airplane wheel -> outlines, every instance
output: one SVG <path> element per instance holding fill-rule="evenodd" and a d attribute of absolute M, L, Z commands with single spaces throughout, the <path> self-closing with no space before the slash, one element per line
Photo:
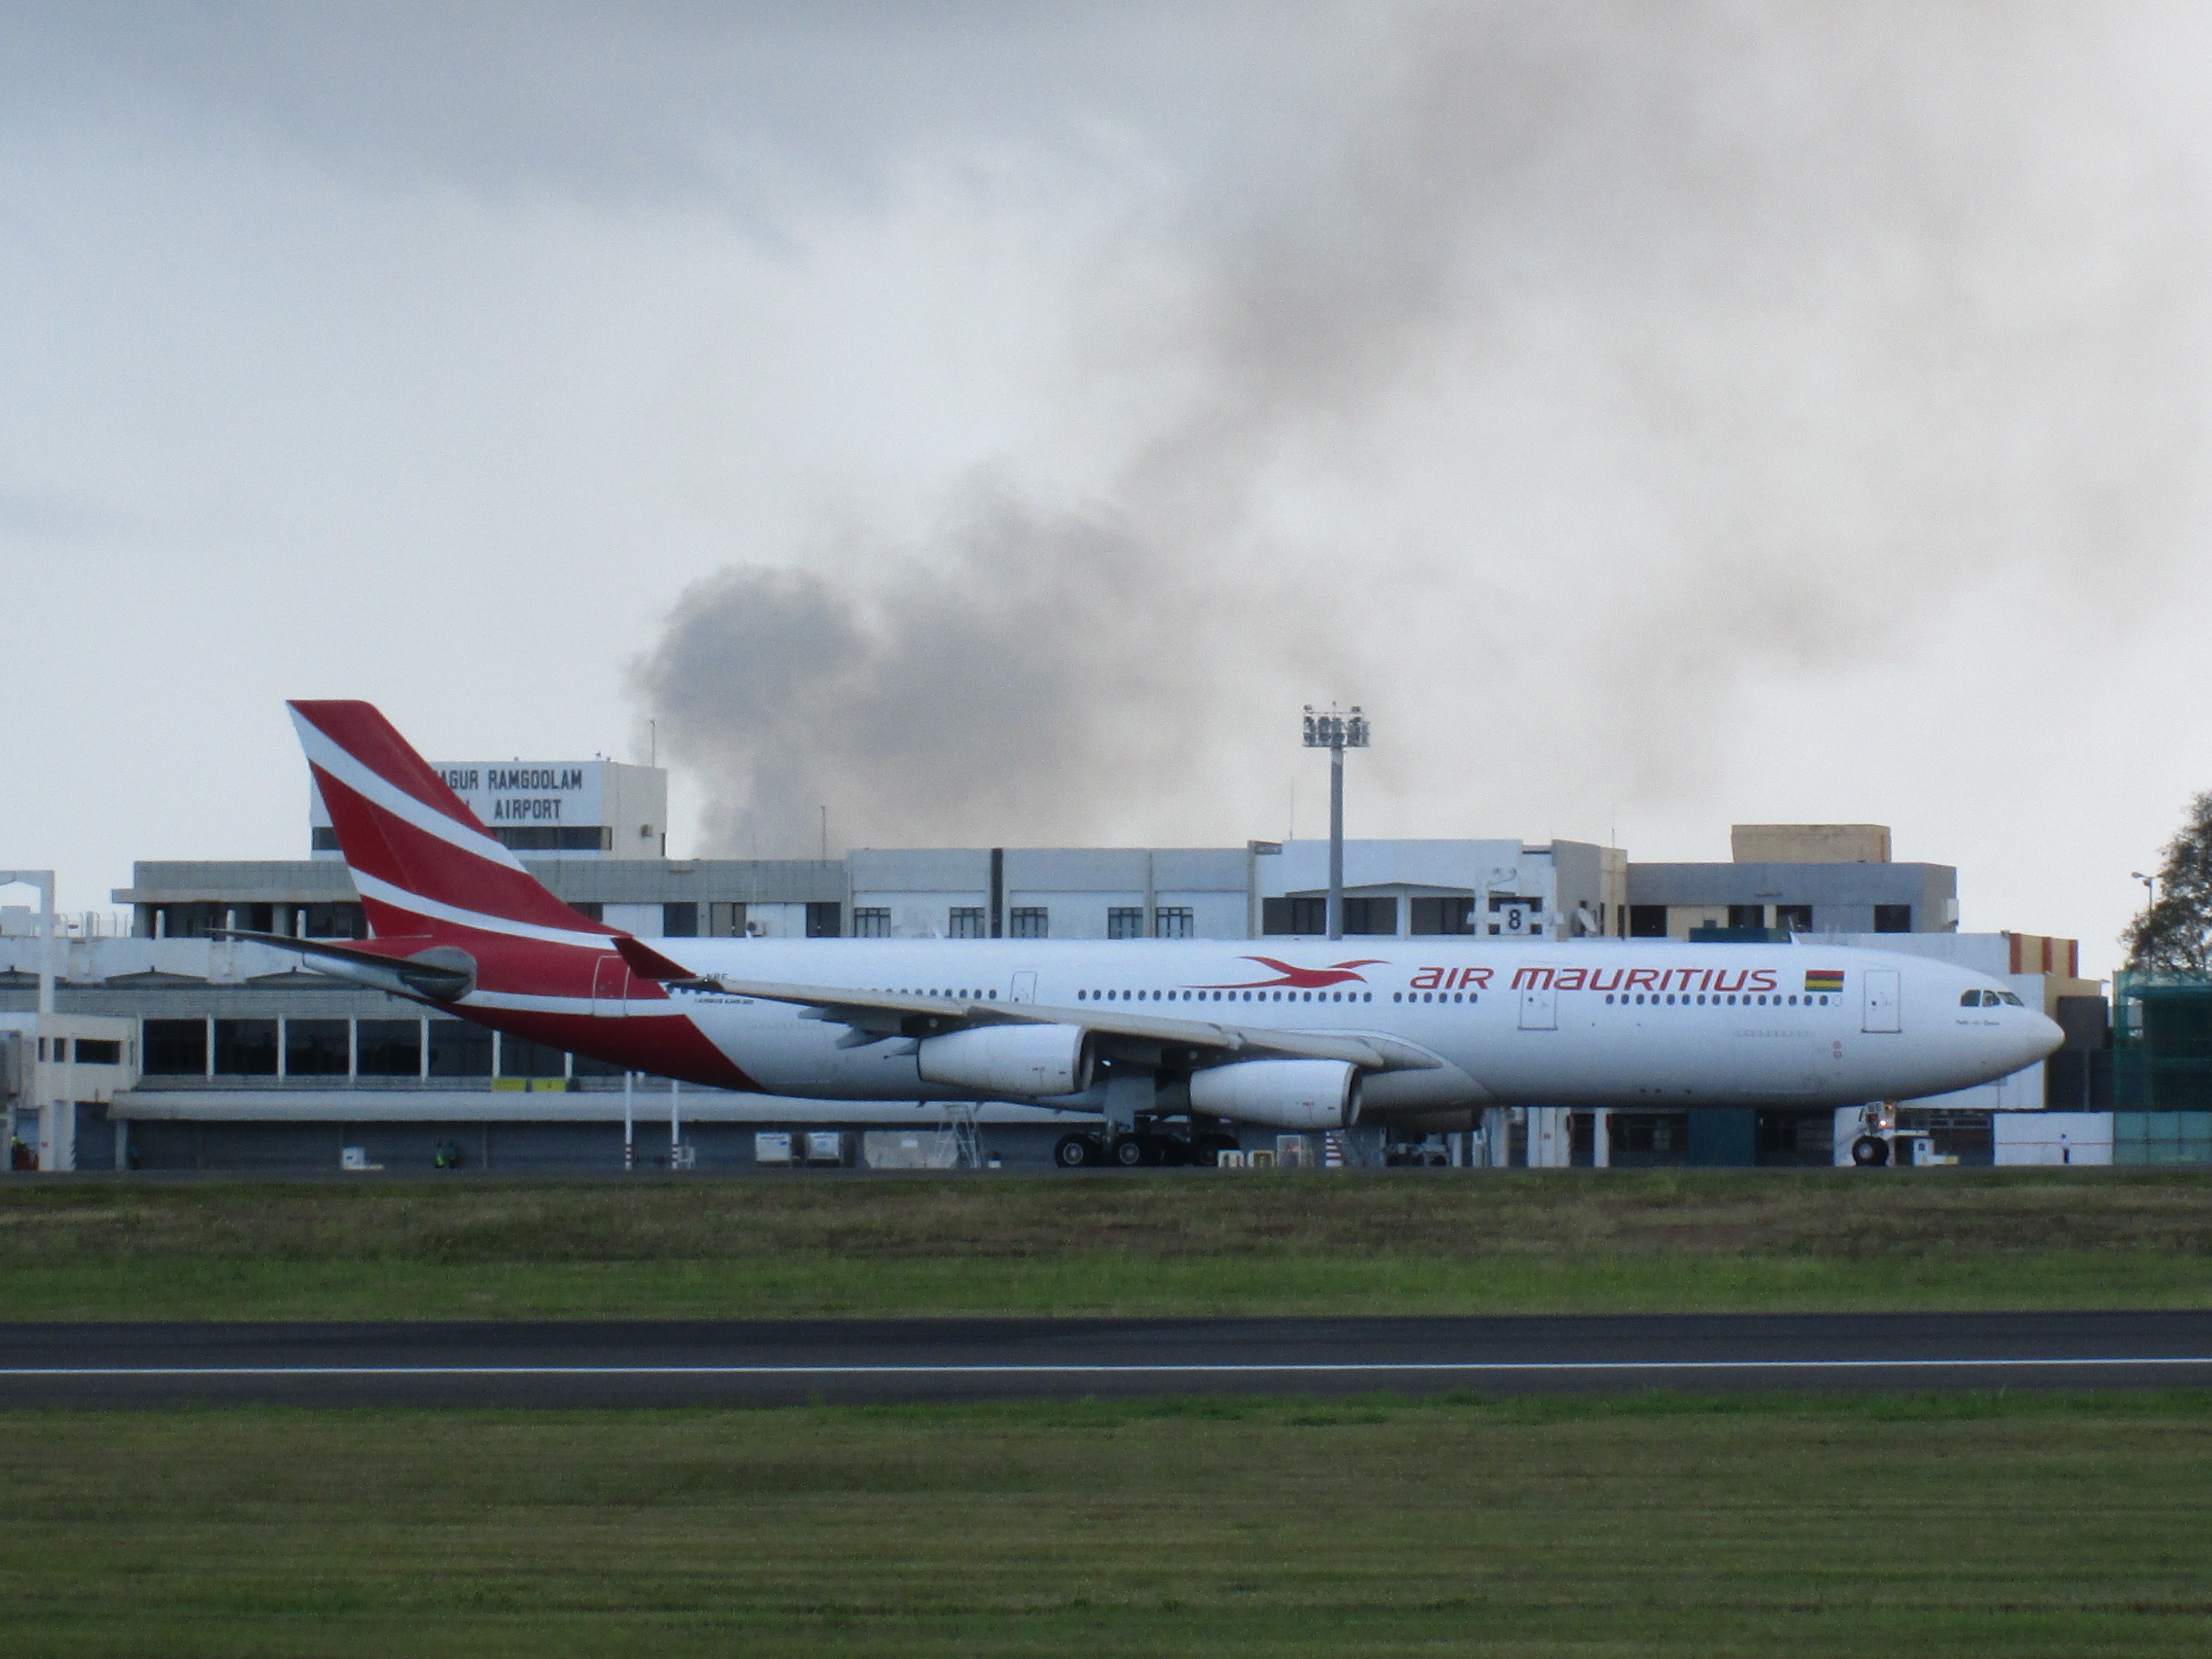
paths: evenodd
<path fill-rule="evenodd" d="M 1089 1135 L 1072 1133 L 1060 1139 L 1055 1149 L 1055 1161 L 1060 1167 L 1072 1169 L 1089 1167 L 1100 1161 L 1100 1147 Z"/>
<path fill-rule="evenodd" d="M 1133 1168 L 1156 1161 L 1152 1156 L 1145 1137 L 1132 1134 L 1120 1137 L 1114 1143 L 1112 1155 L 1114 1161 L 1122 1168 Z"/>
<path fill-rule="evenodd" d="M 1889 1163 L 1891 1151 L 1888 1143 L 1879 1136 L 1866 1134 L 1858 1137 L 1852 1145 L 1851 1154 L 1854 1164 L 1864 1168 L 1879 1167 Z"/>

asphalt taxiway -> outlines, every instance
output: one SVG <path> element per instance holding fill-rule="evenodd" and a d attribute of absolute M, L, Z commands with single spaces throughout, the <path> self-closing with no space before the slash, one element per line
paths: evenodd
<path fill-rule="evenodd" d="M 1210 1319 L 884 1319 L 740 1322 L 23 1323 L 0 1325 L 0 1400 L 12 1405 L 139 1407 L 247 1401 L 301 1405 L 581 1407 L 1005 1400 L 1175 1394 L 1557 1393 L 1594 1390 L 2121 1389 L 2212 1386 L 2212 1311 Z"/>

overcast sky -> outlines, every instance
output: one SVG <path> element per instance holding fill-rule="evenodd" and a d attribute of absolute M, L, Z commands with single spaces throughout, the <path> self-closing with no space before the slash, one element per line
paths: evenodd
<path fill-rule="evenodd" d="M 434 757 L 644 757 L 651 720 L 678 780 L 672 851 L 810 854 L 824 805 L 836 844 L 1219 843 L 1325 829 L 1325 768 L 1296 747 L 1303 702 L 1363 702 L 1377 744 L 1351 763 L 1352 835 L 1615 839 L 1638 859 L 1725 859 L 1731 821 L 1881 821 L 1900 857 L 1958 865 L 1966 927 L 2078 934 L 2089 972 L 2108 973 L 2143 869 L 2211 774 L 2206 416 L 2212 405 L 2212 21 L 2183 5 L 1624 3 L 1617 5 L 0 6 L 0 553 L 9 720 L 0 863 L 59 866 L 68 907 L 103 906 L 134 858 L 300 856 L 306 777 L 280 706 L 287 696 L 370 697 Z"/>

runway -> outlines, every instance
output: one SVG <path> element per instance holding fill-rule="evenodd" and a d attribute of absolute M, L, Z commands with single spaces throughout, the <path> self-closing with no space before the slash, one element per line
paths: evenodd
<path fill-rule="evenodd" d="M 1041 1399 L 1171 1394 L 1538 1393 L 1650 1389 L 1936 1389 L 2212 1386 L 2212 1312 L 1191 1319 L 987 1319 L 730 1322 L 0 1324 L 0 1399 L 11 1405 L 149 1407 L 185 1403 L 264 1402 L 305 1406 L 494 1406 L 562 1407 Z"/>

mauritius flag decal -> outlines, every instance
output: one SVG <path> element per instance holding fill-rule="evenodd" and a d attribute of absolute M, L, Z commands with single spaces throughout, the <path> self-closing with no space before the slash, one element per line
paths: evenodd
<path fill-rule="evenodd" d="M 1804 990 L 1806 994 L 1839 994 L 1843 989 L 1844 975 L 1843 970 L 1817 969 L 1808 969 L 1804 978 Z"/>

